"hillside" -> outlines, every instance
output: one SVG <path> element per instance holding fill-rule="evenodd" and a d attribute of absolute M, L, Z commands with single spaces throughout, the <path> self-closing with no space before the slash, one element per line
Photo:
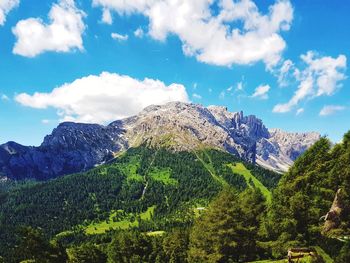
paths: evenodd
<path fill-rule="evenodd" d="M 39 262 L 190 262 L 282 262 L 291 248 L 292 256 L 303 256 L 300 262 L 324 262 L 347 263 L 350 258 L 350 202 L 349 193 L 350 133 L 347 133 L 341 143 L 334 145 L 326 138 L 322 138 L 296 160 L 294 164 L 286 174 L 280 175 L 251 164 L 223 151 L 203 147 L 192 151 L 171 151 L 167 148 L 142 146 L 125 151 L 114 159 L 87 172 L 69 175 L 45 182 L 32 182 L 7 185 L 0 195 L 0 253 L 6 262 L 19 262 L 26 259 L 34 259 Z"/>
<path fill-rule="evenodd" d="M 233 155 L 221 151 L 210 149 L 204 149 L 193 152 L 174 152 L 161 148 L 153 148 L 139 147 L 129 149 L 114 160 L 84 173 L 69 175 L 47 182 L 16 186 L 0 194 L 0 255 L 12 255 L 16 238 L 14 234 L 17 227 L 23 225 L 41 229 L 50 238 L 57 236 L 65 240 L 71 238 L 79 233 L 87 236 L 97 234 L 102 234 L 111 229 L 126 229 L 137 228 L 141 231 L 168 231 L 175 227 L 184 227 L 192 224 L 194 219 L 223 188 L 230 187 L 239 192 L 253 185 L 264 186 L 265 193 L 276 186 L 280 176 L 272 172 L 242 161 Z M 240 165 L 247 168 L 242 172 L 231 169 L 229 165 Z M 245 176 L 245 172 L 251 173 L 255 179 L 252 185 Z"/>

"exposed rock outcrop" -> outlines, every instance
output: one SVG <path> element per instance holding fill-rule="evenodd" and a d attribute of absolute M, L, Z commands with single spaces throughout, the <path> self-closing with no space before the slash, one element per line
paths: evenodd
<path fill-rule="evenodd" d="M 259 139 L 257 143 L 257 163 L 262 166 L 266 168 L 275 170 L 283 172 L 287 171 L 296 159 L 298 157 L 310 147 L 318 140 L 320 139 L 320 134 L 315 132 L 305 133 L 294 133 L 286 132 L 280 129 L 269 129 L 269 136 Z"/>
<path fill-rule="evenodd" d="M 226 107 L 213 106 L 205 107 L 201 105 L 176 102 L 172 102 L 161 106 L 149 106 L 137 115 L 126 119 L 113 122 L 107 126 L 92 124 L 84 124 L 68 122 L 60 124 L 50 135 L 46 136 L 42 144 L 38 147 L 26 147 L 13 142 L 9 142 L 0 146 L 0 174 L 15 179 L 33 178 L 43 180 L 66 174 L 83 171 L 112 158 L 118 152 L 143 143 L 165 146 L 176 151 L 191 150 L 201 147 L 212 147 L 227 151 L 249 161 L 277 171 L 284 171 L 292 164 L 294 160 L 317 140 L 321 137 L 315 133 L 289 133 L 278 130 L 268 130 L 261 120 L 252 115 L 244 116 L 242 112 L 229 112 Z"/>
<path fill-rule="evenodd" d="M 325 222 L 323 228 L 323 233 L 327 234 L 328 233 L 332 230 L 333 230 L 339 227 L 341 223 L 341 219 L 340 219 L 343 209 L 344 205 L 341 196 L 342 189 L 339 189 L 336 194 L 333 202 L 331 207 L 329 211 L 324 218 Z"/>
<path fill-rule="evenodd" d="M 34 178 L 40 180 L 44 180 L 62 175 L 86 170 L 113 157 L 113 154 L 128 144 L 123 140 L 122 135 L 124 131 L 118 125 L 104 127 L 104 126 L 93 124 L 80 124 L 67 122 L 61 124 L 53 130 L 52 134 L 45 137 L 43 143 L 38 147 L 26 147 L 13 142 L 9 142 L 0 146 L 0 172 L 8 177 L 12 179 L 23 179 Z"/>

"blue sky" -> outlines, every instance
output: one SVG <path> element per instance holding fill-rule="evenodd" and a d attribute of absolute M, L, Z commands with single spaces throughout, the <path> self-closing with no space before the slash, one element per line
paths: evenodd
<path fill-rule="evenodd" d="M 226 0 L 221 1 L 203 0 L 190 1 L 150 0 L 131 1 L 111 0 L 76 1 L 70 0 L 51 1 L 45 0 L 5 0 L 0 7 L 0 143 L 12 140 L 28 145 L 39 145 L 43 138 L 61 121 L 67 120 L 104 123 L 136 113 L 148 104 L 163 103 L 174 99 L 210 105 L 226 105 L 230 111 L 243 110 L 245 114 L 253 114 L 262 119 L 268 128 L 283 128 L 288 131 L 316 131 L 338 142 L 350 126 L 350 84 L 347 60 L 350 56 L 350 5 L 342 0 L 250 1 Z"/>

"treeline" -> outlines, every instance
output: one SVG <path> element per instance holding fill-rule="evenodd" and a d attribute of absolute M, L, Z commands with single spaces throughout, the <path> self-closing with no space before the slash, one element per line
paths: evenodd
<path fill-rule="evenodd" d="M 72 263 L 91 262 L 96 263 L 117 262 L 134 263 L 143 262 L 148 263 L 185 262 L 245 262 L 259 258 L 264 257 L 264 250 L 257 247 L 259 225 L 266 210 L 265 201 L 258 189 L 248 189 L 241 193 L 231 188 L 226 188 L 212 201 L 204 213 L 196 219 L 191 227 L 174 228 L 162 235 L 156 235 L 138 230 L 116 231 L 108 233 L 99 237 L 74 243 L 68 246 L 64 245 L 64 241 L 58 238 L 48 241 L 40 230 L 29 227 L 21 228 L 18 233 L 17 247 L 14 251 L 12 261 L 17 262 L 32 260 L 26 262 L 68 262 Z"/>

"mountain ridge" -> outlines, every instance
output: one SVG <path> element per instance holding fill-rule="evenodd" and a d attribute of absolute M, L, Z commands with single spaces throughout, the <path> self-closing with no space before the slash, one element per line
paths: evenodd
<path fill-rule="evenodd" d="M 71 173 L 84 171 L 111 159 L 119 152 L 146 143 L 153 146 L 163 143 L 164 137 L 170 141 L 167 147 L 175 151 L 194 150 L 200 145 L 220 149 L 235 155 L 243 159 L 272 170 L 282 172 L 286 171 L 296 158 L 321 137 L 318 133 L 290 133 L 266 128 L 262 121 L 253 115 L 244 116 L 243 112 L 229 112 L 226 107 L 218 106 L 212 106 L 206 107 L 196 104 L 177 102 L 171 102 L 164 105 L 152 105 L 147 107 L 137 115 L 113 122 L 108 125 L 88 124 L 65 122 L 58 125 L 50 135 L 45 136 L 42 144 L 37 147 L 21 145 L 11 141 L 0 146 L 0 173 L 12 179 L 24 179 L 31 178 L 43 180 Z"/>

